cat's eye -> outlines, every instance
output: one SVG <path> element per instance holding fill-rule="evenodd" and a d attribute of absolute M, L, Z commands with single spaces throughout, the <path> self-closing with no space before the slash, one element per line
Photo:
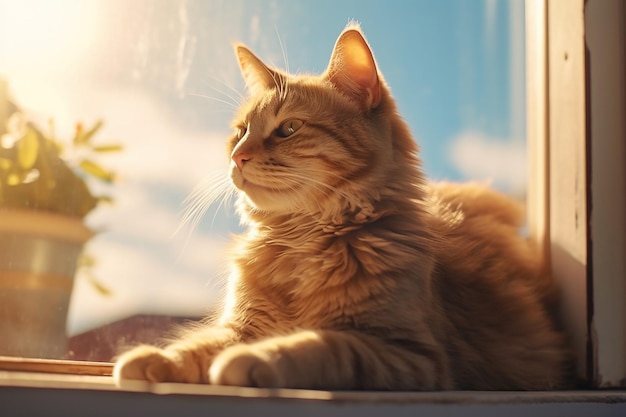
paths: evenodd
<path fill-rule="evenodd" d="M 277 130 L 277 134 L 281 137 L 285 138 L 290 136 L 298 130 L 304 123 L 302 120 L 296 119 L 290 119 L 281 123 L 281 124 Z"/>

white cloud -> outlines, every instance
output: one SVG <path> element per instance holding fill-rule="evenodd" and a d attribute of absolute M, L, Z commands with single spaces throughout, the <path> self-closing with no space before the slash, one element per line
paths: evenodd
<path fill-rule="evenodd" d="M 94 254 L 97 263 L 93 271 L 96 278 L 112 292 L 111 296 L 104 296 L 96 291 L 84 274 L 78 274 L 72 298 L 68 323 L 68 332 L 73 335 L 101 325 L 140 313 L 148 313 L 195 316 L 200 315 L 213 307 L 220 293 L 222 274 L 222 263 L 225 246 L 222 241 L 206 236 L 192 237 L 189 246 L 194 251 L 186 251 L 178 258 L 179 248 L 165 245 L 160 250 L 162 256 L 155 256 L 155 248 L 148 248 L 135 244 L 106 239 L 95 239 L 89 246 L 88 252 Z"/>
<path fill-rule="evenodd" d="M 84 114 L 100 115 L 105 121 L 105 126 L 100 135 L 100 140 L 118 141 L 124 145 L 124 150 L 108 162 L 121 176 L 135 182 L 147 181 L 188 188 L 193 186 L 206 175 L 217 170 L 226 170 L 228 163 L 224 145 L 226 136 L 223 132 L 191 132 L 174 122 L 170 114 L 156 102 L 145 94 L 126 90 L 118 91 L 92 90 L 92 95 L 83 102 L 73 103 Z"/>
<path fill-rule="evenodd" d="M 88 224 L 97 230 L 104 229 L 104 233 L 113 234 L 118 237 L 137 239 L 147 241 L 162 241 L 171 237 L 178 224 L 177 212 L 172 207 L 154 202 L 156 195 L 137 183 L 121 183 L 116 186 L 114 206 L 102 206 L 88 218 Z"/>
<path fill-rule="evenodd" d="M 252 44 L 256 44 L 258 41 L 260 37 L 260 17 L 257 15 L 255 15 L 251 17 L 249 30 L 250 30 L 250 40 Z"/>
<path fill-rule="evenodd" d="M 120 157 L 113 160 L 116 170 L 121 173 L 122 179 L 114 188 L 114 205 L 101 207 L 89 217 L 89 224 L 105 231 L 95 238 L 87 250 L 99 260 L 94 272 L 115 292 L 112 298 L 101 297 L 91 288 L 83 284 L 77 285 L 68 326 L 70 331 L 74 333 L 134 314 L 143 313 L 198 315 L 212 306 L 219 291 L 216 283 L 223 270 L 225 241 L 221 238 L 197 231 L 191 234 L 182 233 L 174 235 L 180 223 L 181 201 L 165 198 L 157 185 L 167 186 L 181 195 L 188 194 L 207 170 L 226 163 L 218 161 L 217 155 L 224 156 L 223 149 L 217 150 L 217 140 L 207 143 L 198 138 L 194 139 L 167 123 L 168 118 L 159 116 L 147 100 L 139 105 L 136 98 L 133 102 L 125 101 L 122 107 L 134 105 L 136 125 L 127 127 L 124 131 L 131 141 Z M 115 124 L 124 122 L 121 107 L 119 117 L 112 117 L 111 131 L 123 131 Z"/>
<path fill-rule="evenodd" d="M 527 177 L 526 149 L 524 141 L 510 140 L 504 140 L 487 136 L 481 132 L 473 131 L 465 131 L 452 140 L 450 150 L 450 159 L 453 164 L 465 177 L 481 181 L 487 181 L 502 189 L 515 193 L 520 193 L 525 190 Z"/>

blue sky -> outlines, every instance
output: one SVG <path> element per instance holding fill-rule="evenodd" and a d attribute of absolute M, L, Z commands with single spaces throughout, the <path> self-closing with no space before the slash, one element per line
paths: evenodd
<path fill-rule="evenodd" d="M 283 45 L 291 71 L 319 73 L 324 70 L 338 34 L 350 19 L 360 22 L 386 79 L 421 148 L 426 174 L 434 179 L 490 181 L 500 189 L 522 197 L 525 189 L 524 19 L 523 2 L 512 0 L 426 0 L 398 1 L 344 0 L 135 0 L 0 0 L 0 76 L 8 79 L 10 91 L 33 119 L 42 123 L 54 117 L 59 135 L 67 137 L 78 119 L 89 124 L 102 117 L 106 124 L 100 138 L 121 141 L 127 146 L 124 153 L 103 162 L 116 168 L 122 179 L 113 189 L 116 205 L 99 209 L 88 218 L 90 226 L 107 230 L 92 241 L 88 250 L 98 258 L 96 273 L 114 292 L 113 298 L 101 297 L 81 279 L 77 280 L 69 324 L 71 333 L 137 313 L 197 314 L 211 306 L 219 291 L 224 247 L 230 232 L 237 229 L 237 220 L 230 210 L 210 214 L 193 233 L 173 234 L 179 224 L 182 201 L 203 178 L 228 166 L 223 144 L 239 93 L 245 93 L 231 45 L 234 40 L 244 42 L 267 62 L 284 68 Z"/>

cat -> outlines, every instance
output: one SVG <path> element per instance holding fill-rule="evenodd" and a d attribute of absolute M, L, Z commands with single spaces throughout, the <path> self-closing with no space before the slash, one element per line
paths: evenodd
<path fill-rule="evenodd" d="M 571 356 L 566 335 L 559 330 L 552 314 L 558 297 L 539 248 L 518 233 L 524 219 L 522 205 L 480 184 L 427 183 L 421 170 L 417 146 L 394 101 L 359 25 L 351 22 L 338 37 L 327 69 L 322 75 L 291 75 L 266 65 L 245 46 L 236 44 L 235 51 L 250 95 L 234 120 L 234 133 L 227 142 L 231 179 L 238 192 L 237 208 L 248 230 L 236 239 L 223 312 L 164 347 L 140 346 L 120 355 L 114 368 L 114 377 L 119 384 L 128 379 L 243 386 L 339 390 L 542 390 L 568 387 Z"/>

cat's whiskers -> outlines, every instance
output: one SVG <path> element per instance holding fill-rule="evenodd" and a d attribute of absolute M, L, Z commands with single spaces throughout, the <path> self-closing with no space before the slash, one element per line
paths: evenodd
<path fill-rule="evenodd" d="M 289 66 L 289 63 L 286 49 L 278 30 L 277 26 L 275 26 L 275 30 L 276 34 L 282 54 L 285 67 L 285 69 L 288 74 L 291 73 Z"/>
<path fill-rule="evenodd" d="M 281 80 L 280 99 L 283 101 L 285 101 L 287 97 L 288 89 L 289 83 L 288 85 L 287 77 L 285 76 L 281 76 Z"/>
<path fill-rule="evenodd" d="M 306 174 L 289 169 L 274 172 L 269 172 L 265 174 L 266 179 L 272 180 L 274 176 L 277 183 L 289 186 L 292 191 L 297 191 L 308 192 L 301 187 L 303 183 L 315 188 L 315 189 L 327 194 L 328 190 L 347 199 L 351 196 L 336 187 L 315 178 L 319 175 L 322 176 L 331 176 L 335 179 L 346 181 L 346 178 L 337 173 L 319 170 L 307 169 Z"/>
<path fill-rule="evenodd" d="M 225 87 L 224 89 L 220 88 L 205 80 L 204 83 L 208 88 L 214 91 L 219 95 L 215 96 L 196 92 L 187 92 L 186 95 L 188 96 L 211 100 L 226 106 L 226 110 L 230 112 L 239 108 L 246 99 L 241 92 L 227 84 L 227 83 L 213 76 L 210 77 L 215 81 Z"/>
<path fill-rule="evenodd" d="M 217 203 L 211 225 L 213 225 L 216 216 L 219 210 L 235 195 L 236 191 L 229 178 L 222 170 L 209 175 L 199 182 L 199 183 L 190 194 L 183 202 L 184 209 L 181 218 L 179 226 L 174 234 L 179 233 L 185 226 L 189 226 L 190 230 L 188 235 L 188 239 L 197 227 L 199 223 L 211 206 L 213 206 Z"/>
<path fill-rule="evenodd" d="M 236 109 L 238 106 L 238 104 L 230 102 L 226 100 L 217 97 L 211 96 L 206 95 L 198 93 L 188 93 L 187 95 L 189 96 L 201 98 L 215 101 L 226 105 L 231 109 Z"/>
<path fill-rule="evenodd" d="M 228 98 L 232 101 L 235 106 L 240 106 L 246 99 L 242 92 L 233 87 L 225 81 L 221 80 L 214 76 L 209 76 L 216 82 L 222 85 L 227 90 L 219 89 L 215 86 L 207 82 L 206 85 L 210 88 Z M 225 90 L 231 91 L 229 92 Z"/>
<path fill-rule="evenodd" d="M 275 86 L 278 93 L 279 101 L 284 102 L 287 96 L 288 89 L 288 85 L 287 76 L 277 72 L 272 71 L 266 68 L 267 73 L 269 74 L 273 81 Z"/>

